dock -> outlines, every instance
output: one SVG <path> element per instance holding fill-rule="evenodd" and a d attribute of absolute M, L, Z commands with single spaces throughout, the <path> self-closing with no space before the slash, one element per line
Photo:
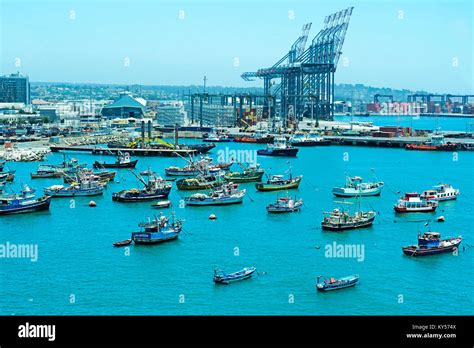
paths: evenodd
<path fill-rule="evenodd" d="M 108 148 L 102 147 L 80 146 L 60 146 L 52 145 L 49 149 L 53 152 L 69 151 L 76 152 L 88 152 L 95 155 L 107 155 L 116 156 L 120 153 L 128 153 L 132 156 L 162 157 L 176 157 L 178 154 L 185 157 L 199 153 L 197 150 L 187 149 L 157 149 L 135 148 L 137 149 L 129 148 Z"/>

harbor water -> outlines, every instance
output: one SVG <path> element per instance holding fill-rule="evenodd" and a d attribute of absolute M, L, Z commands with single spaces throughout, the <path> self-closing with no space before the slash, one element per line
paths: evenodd
<path fill-rule="evenodd" d="M 268 174 L 283 174 L 291 164 L 293 175 L 304 175 L 299 189 L 288 192 L 304 200 L 302 211 L 289 214 L 268 214 L 264 207 L 286 192 L 257 192 L 253 183 L 240 185 L 248 190 L 243 204 L 219 207 L 184 207 L 179 203 L 186 191 L 178 191 L 174 182 L 170 197 L 173 209 L 153 210 L 150 202 L 136 203 L 112 202 L 112 192 L 140 186 L 137 180 L 128 170 L 119 169 L 115 182 L 109 184 L 103 197 L 53 198 L 50 211 L 1 217 L 0 243 L 38 245 L 37 261 L 23 258 L 4 258 L 0 260 L 0 315 L 434 315 L 474 315 L 474 257 L 473 152 L 426 152 L 379 148 L 330 146 L 326 147 L 300 148 L 297 158 L 258 157 L 258 161 Z M 373 227 L 343 232 L 328 232 L 321 229 L 322 213 L 336 208 L 341 200 L 332 195 L 331 188 L 344 185 L 346 175 L 360 175 L 367 181 L 385 181 L 385 186 L 380 197 L 362 198 L 362 209 L 377 211 L 377 216 Z M 111 243 L 129 238 L 132 232 L 139 230 L 138 223 L 161 212 L 184 219 L 184 231 L 176 241 L 150 246 L 113 247 Z M 395 215 L 393 207 L 401 193 L 427 189 L 441 182 L 451 184 L 462 192 L 456 201 L 443 202 L 436 213 Z M 403 255 L 401 246 L 416 244 L 418 232 L 439 231 L 443 237 L 462 235 L 463 239 L 458 255 L 447 254 L 418 258 Z M 315 287 L 317 276 L 340 277 L 359 273 L 361 283 L 352 288 L 319 294 Z M 39 163 L 9 163 L 10 169 L 17 171 L 14 188 L 25 182 L 41 192 L 44 187 L 63 182 L 59 179 L 30 180 L 29 175 Z M 232 272 L 254 265 L 258 272 L 251 279 L 228 285 L 216 285 L 211 281 L 215 267 Z M 139 158 L 137 170 L 142 171 L 149 167 L 163 175 L 165 166 L 185 164 L 180 158 Z M 209 154 L 216 161 L 218 156 L 233 150 L 248 150 L 250 154 L 266 145 L 232 143 L 221 143 Z M 67 155 L 91 165 L 95 160 L 113 162 L 113 157 L 75 153 Z M 354 255 L 328 253 L 339 245 L 353 245 L 359 252 Z M 49 154 L 45 163 L 61 163 L 62 154 Z M 98 204 L 95 208 L 87 206 L 91 198 Z M 440 214 L 447 220 L 443 223 L 435 222 Z M 211 213 L 217 216 L 216 220 L 207 219 Z M 231 170 L 241 170 L 236 164 Z"/>

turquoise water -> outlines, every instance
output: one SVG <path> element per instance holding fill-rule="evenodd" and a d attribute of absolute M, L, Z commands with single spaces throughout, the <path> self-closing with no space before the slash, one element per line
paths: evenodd
<path fill-rule="evenodd" d="M 300 213 L 273 216 L 266 213 L 265 206 L 274 200 L 278 193 L 257 193 L 253 184 L 242 184 L 249 192 L 243 204 L 224 207 L 179 207 L 180 192 L 173 188 L 170 196 L 177 217 L 184 219 L 184 232 L 177 241 L 153 246 L 132 246 L 128 249 L 112 247 L 112 243 L 129 237 L 131 232 L 138 230 L 137 224 L 158 211 L 151 209 L 149 203 L 127 204 L 112 202 L 111 192 L 136 186 L 138 181 L 127 171 L 120 171 L 117 183 L 110 183 L 104 197 L 94 197 L 97 208 L 88 208 L 89 198 L 77 198 L 73 208 L 69 199 L 54 199 L 49 212 L 1 217 L 0 243 L 38 244 L 39 254 L 37 263 L 26 259 L 0 259 L 0 315 L 211 315 L 375 315 L 474 314 L 474 249 L 466 245 L 473 245 L 473 153 L 460 152 L 457 159 L 450 153 L 430 153 L 392 149 L 331 146 L 318 148 L 301 148 L 297 159 L 290 160 L 294 174 L 304 174 L 300 188 L 293 192 L 304 199 L 305 205 Z M 386 185 L 380 197 L 364 198 L 363 207 L 380 212 L 373 227 L 340 233 L 321 231 L 322 212 L 336 207 L 330 188 L 343 184 L 345 173 L 371 179 L 371 168 Z M 397 217 L 392 213 L 399 191 L 420 191 L 440 182 L 448 182 L 462 191 L 458 200 L 442 203 L 437 214 L 415 214 Z M 417 232 L 426 230 L 423 223 L 439 215 L 446 216 L 446 223 L 431 222 L 431 227 L 445 236 L 463 235 L 465 249 L 456 256 L 449 254 L 413 259 L 402 254 L 401 246 L 416 243 Z M 316 277 L 320 275 L 339 277 L 354 273 L 360 274 L 360 284 L 353 288 L 327 293 L 317 293 L 315 289 Z M 216 266 L 232 272 L 252 264 L 260 272 L 251 279 L 226 286 L 216 286 L 211 280 Z M 335 243 L 364 245 L 364 260 L 325 257 L 325 246 Z M 23 181 L 39 190 L 59 180 L 29 180 L 29 174 L 38 163 L 10 163 L 10 167 L 17 170 L 16 187 Z M 144 170 L 149 166 L 162 173 L 167 165 L 182 165 L 180 158 L 139 158 L 137 169 Z M 287 169 L 289 159 L 260 157 L 259 162 L 273 173 L 280 173 Z M 262 145 L 229 143 L 220 145 L 210 154 L 216 159 L 220 148 L 257 150 Z M 73 154 L 82 162 L 92 163 L 98 157 L 86 154 Z M 46 162 L 59 163 L 62 159 L 61 154 L 50 154 Z M 217 220 L 208 220 L 209 213 L 217 214 Z"/>
<path fill-rule="evenodd" d="M 374 125 L 379 126 L 394 126 L 409 127 L 420 130 L 432 130 L 432 131 L 440 129 L 444 131 L 474 132 L 474 118 L 446 117 L 423 117 L 401 116 L 372 116 L 368 117 L 352 116 L 336 116 L 334 120 L 348 122 L 352 121 L 369 122 L 373 122 Z"/>

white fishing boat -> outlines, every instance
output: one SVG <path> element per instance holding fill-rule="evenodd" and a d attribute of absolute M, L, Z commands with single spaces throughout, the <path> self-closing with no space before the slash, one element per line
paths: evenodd
<path fill-rule="evenodd" d="M 364 183 L 362 177 L 358 176 L 351 177 L 347 176 L 346 178 L 346 182 L 344 187 L 336 187 L 331 190 L 335 196 L 342 197 L 370 196 L 376 196 L 380 195 L 382 190 L 384 186 L 384 182 L 368 182 Z"/>

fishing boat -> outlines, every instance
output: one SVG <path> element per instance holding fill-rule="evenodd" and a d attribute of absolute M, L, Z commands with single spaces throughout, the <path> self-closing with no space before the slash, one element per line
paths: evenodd
<path fill-rule="evenodd" d="M 358 176 L 351 177 L 347 176 L 346 178 L 346 182 L 344 187 L 336 187 L 331 190 L 335 196 L 342 197 L 370 196 L 376 196 L 380 195 L 382 190 L 384 186 L 384 182 L 370 182 L 366 183 L 362 182 L 362 178 Z"/>
<path fill-rule="evenodd" d="M 264 174 L 264 170 L 259 166 L 261 165 L 257 164 L 253 166 L 249 166 L 246 168 L 244 168 L 243 172 L 233 172 L 225 174 L 224 177 L 225 180 L 234 182 L 238 183 L 255 182 L 260 182 Z"/>
<path fill-rule="evenodd" d="M 223 184 L 223 173 L 219 173 L 216 175 L 199 175 L 193 178 L 184 178 L 176 181 L 176 185 L 179 190 L 206 190 L 220 186 Z"/>
<path fill-rule="evenodd" d="M 258 130 L 253 135 L 249 136 L 243 135 L 245 136 L 240 136 L 234 137 L 234 141 L 236 142 L 249 143 L 270 144 L 274 142 L 274 136 L 273 136 L 267 133 L 269 132 Z"/>
<path fill-rule="evenodd" d="M 154 219 L 145 223 L 140 223 L 139 227 L 143 228 L 143 230 L 139 232 L 132 232 L 132 239 L 135 244 L 155 244 L 177 239 L 179 235 L 182 230 L 182 221 L 178 219 L 175 219 L 174 214 L 172 216 L 171 221 L 160 213 L 159 219 L 156 215 Z"/>
<path fill-rule="evenodd" d="M 438 205 L 437 201 L 431 200 L 425 200 L 421 199 L 420 193 L 412 192 L 414 193 L 406 193 L 405 196 L 400 199 L 394 207 L 395 212 L 399 213 L 420 212 L 433 212 L 437 209 Z"/>
<path fill-rule="evenodd" d="M 257 183 L 255 186 L 258 191 L 272 191 L 281 190 L 294 189 L 298 188 L 303 176 L 301 175 L 296 177 L 292 177 L 291 166 L 288 171 L 289 173 L 289 177 L 285 179 L 283 175 L 273 175 L 269 177 L 266 183 Z"/>
<path fill-rule="evenodd" d="M 97 181 L 103 184 L 107 184 L 109 181 L 113 181 L 116 175 L 117 171 L 107 171 L 105 170 L 93 171 L 89 169 L 81 169 L 73 174 L 64 174 L 63 179 L 64 183 L 69 183 L 81 181 Z"/>
<path fill-rule="evenodd" d="M 364 211 L 359 211 L 352 214 L 338 208 L 334 208 L 331 212 L 324 212 L 324 218 L 321 224 L 323 230 L 328 230 L 337 231 L 353 229 L 362 228 L 367 227 L 372 225 L 376 215 L 375 211 L 362 212 Z"/>
<path fill-rule="evenodd" d="M 302 199 L 292 198 L 287 195 L 288 196 L 277 198 L 276 203 L 272 203 L 267 206 L 266 209 L 268 213 L 283 213 L 300 211 L 302 204 L 303 206 L 303 201 Z"/>
<path fill-rule="evenodd" d="M 406 150 L 413 150 L 434 151 L 453 151 L 457 149 L 457 145 L 453 143 L 449 142 L 445 142 L 443 135 L 438 133 L 433 135 L 429 141 L 423 144 L 407 144 L 405 147 Z"/>
<path fill-rule="evenodd" d="M 196 176 L 206 172 L 207 168 L 212 161 L 211 157 L 201 157 L 201 159 L 197 161 L 190 157 L 190 160 L 186 160 L 185 158 L 181 157 L 183 159 L 189 164 L 183 167 L 172 166 L 165 168 L 165 174 L 168 176 L 182 176 L 180 177 Z"/>
<path fill-rule="evenodd" d="M 322 137 L 318 135 L 309 133 L 305 133 L 307 134 L 297 134 L 290 138 L 290 143 L 292 146 L 303 147 L 326 146 L 332 145 L 330 140 L 326 140 Z"/>
<path fill-rule="evenodd" d="M 39 211 L 48 210 L 50 205 L 51 197 L 47 195 L 37 198 L 35 198 L 34 190 L 30 189 L 27 185 L 23 185 L 23 188 L 20 194 L 12 193 L 14 194 L 0 194 L 0 215 L 15 214 L 36 212 Z"/>
<path fill-rule="evenodd" d="M 123 154 L 119 154 L 115 163 L 101 163 L 97 161 L 94 162 L 93 167 L 96 168 L 135 168 L 136 164 L 137 164 L 138 160 L 131 161 L 130 156 L 128 153 Z"/>
<path fill-rule="evenodd" d="M 30 175 L 32 179 L 45 178 L 58 178 L 62 177 L 64 172 L 58 168 L 47 165 L 39 165 L 37 171 L 35 172 L 30 173 Z"/>
<path fill-rule="evenodd" d="M 280 136 L 275 138 L 273 144 L 269 144 L 266 149 L 261 149 L 257 151 L 257 155 L 273 156 L 286 157 L 296 157 L 297 153 L 300 149 L 296 148 L 287 143 L 286 137 Z"/>
<path fill-rule="evenodd" d="M 53 185 L 49 187 L 44 188 L 44 194 L 54 197 L 64 197 L 87 196 L 93 196 L 102 195 L 104 191 L 104 186 L 99 183 L 94 181 L 83 180 L 85 181 L 74 182 L 70 186 L 58 185 Z"/>
<path fill-rule="evenodd" d="M 410 256 L 423 256 L 432 255 L 451 252 L 457 250 L 463 238 L 460 236 L 452 238 L 448 238 L 443 240 L 441 238 L 441 234 L 437 232 L 425 232 L 423 235 L 419 234 L 418 237 L 418 245 L 414 245 L 406 246 L 402 247 L 403 253 Z"/>
<path fill-rule="evenodd" d="M 0 172 L 0 182 L 11 182 L 14 180 L 16 171 L 14 170 L 9 170 L 11 171 L 6 171 Z"/>
<path fill-rule="evenodd" d="M 238 281 L 250 278 L 255 271 L 256 271 L 256 267 L 246 267 L 241 270 L 237 272 L 231 273 L 226 273 L 222 270 L 218 269 L 214 270 L 214 274 L 213 281 L 217 284 L 224 284 L 226 285 L 231 283 L 232 282 Z"/>
<path fill-rule="evenodd" d="M 453 188 L 450 184 L 441 184 L 433 187 L 433 189 L 425 190 L 420 196 L 421 199 L 426 200 L 433 200 L 442 201 L 455 200 L 460 193 L 458 189 Z"/>
<path fill-rule="evenodd" d="M 142 183 L 144 187 L 140 189 L 136 188 L 124 190 L 117 192 L 113 193 L 112 198 L 113 201 L 122 202 L 138 202 L 154 200 L 160 199 L 164 199 L 168 198 L 172 185 L 168 183 L 160 177 L 155 174 L 148 176 L 148 180 L 144 180 L 141 176 L 136 174 L 132 170 L 132 172 Z"/>
<path fill-rule="evenodd" d="M 359 275 L 355 274 L 356 275 L 352 275 L 336 279 L 331 277 L 330 278 L 326 278 L 322 276 L 318 276 L 317 281 L 316 287 L 318 291 L 328 291 L 341 289 L 354 286 L 359 282 Z"/>
<path fill-rule="evenodd" d="M 185 198 L 184 200 L 186 205 L 191 206 L 198 206 L 221 205 L 225 205 L 238 204 L 242 203 L 245 195 L 246 191 L 245 189 L 239 191 L 238 184 L 230 183 L 223 184 L 218 188 L 213 190 L 208 194 L 197 193 Z"/>

